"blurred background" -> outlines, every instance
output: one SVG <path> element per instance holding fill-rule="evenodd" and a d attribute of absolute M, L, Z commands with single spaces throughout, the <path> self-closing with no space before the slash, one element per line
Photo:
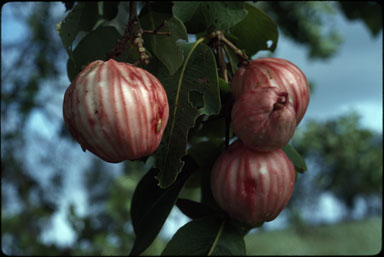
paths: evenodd
<path fill-rule="evenodd" d="M 308 110 L 291 143 L 306 160 L 308 171 L 298 177 L 293 196 L 288 206 L 277 219 L 251 231 L 246 237 L 247 255 L 376 254 L 382 248 L 382 170 L 383 80 L 382 7 L 374 2 L 260 2 L 256 3 L 278 24 L 280 36 L 276 51 L 272 54 L 262 51 L 252 58 L 274 56 L 290 60 L 302 69 L 310 82 L 312 93 Z M 129 211 L 132 194 L 138 181 L 149 168 L 141 163 L 128 161 L 120 164 L 105 163 L 88 152 L 84 153 L 64 128 L 62 116 L 62 104 L 64 93 L 69 84 L 66 69 L 67 55 L 56 32 L 56 26 L 66 15 L 65 3 L 60 2 L 7 2 L 1 8 L 1 168 L 2 174 L 1 201 L 2 252 L 9 255 L 128 255 L 134 240 Z M 160 254 L 166 243 L 179 227 L 189 221 L 175 207 L 160 234 L 144 255 Z M 193 188 L 186 187 L 182 195 L 195 194 Z"/>

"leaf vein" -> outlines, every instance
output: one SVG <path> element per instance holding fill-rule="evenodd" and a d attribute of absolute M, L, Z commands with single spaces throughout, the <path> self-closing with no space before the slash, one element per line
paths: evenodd
<path fill-rule="evenodd" d="M 196 41 L 192 48 L 189 52 L 186 58 L 183 66 L 182 69 L 178 83 L 175 101 L 175 107 L 173 113 L 172 120 L 169 137 L 167 144 L 165 157 L 163 162 L 162 169 L 163 170 L 167 161 L 170 147 L 173 136 L 175 126 L 176 114 L 178 110 L 177 106 L 178 106 L 182 81 L 184 76 L 183 75 L 184 73 L 189 60 L 194 50 L 204 39 L 205 38 L 200 38 L 200 39 Z"/>

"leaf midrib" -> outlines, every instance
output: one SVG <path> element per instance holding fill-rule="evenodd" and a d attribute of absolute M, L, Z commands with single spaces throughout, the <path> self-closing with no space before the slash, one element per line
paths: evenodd
<path fill-rule="evenodd" d="M 207 256 L 211 256 L 213 252 L 216 247 L 216 245 L 217 245 L 222 233 L 225 223 L 225 221 L 223 221 L 220 226 L 219 230 L 211 247 L 207 255 Z"/>
<path fill-rule="evenodd" d="M 170 130 L 169 137 L 166 147 L 166 152 L 165 157 L 160 169 L 163 170 L 167 162 L 170 146 L 173 136 L 175 126 L 176 114 L 178 110 L 178 106 L 181 88 L 182 80 L 183 80 L 186 67 L 193 52 L 200 43 L 204 41 L 204 38 L 200 38 L 200 39 L 196 41 L 187 55 L 181 71 L 179 80 L 178 82 L 176 94 L 174 107 L 171 124 Z M 163 188 L 163 185 L 159 181 L 159 186 Z"/>

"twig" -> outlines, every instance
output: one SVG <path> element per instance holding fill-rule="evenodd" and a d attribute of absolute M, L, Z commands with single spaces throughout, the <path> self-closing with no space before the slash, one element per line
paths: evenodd
<path fill-rule="evenodd" d="M 246 65 L 250 62 L 250 60 L 248 56 L 242 51 L 239 49 L 231 42 L 226 38 L 223 31 L 215 31 L 208 35 L 208 39 L 222 41 L 222 42 L 233 50 L 237 56 L 239 60 L 239 66 Z"/>
<path fill-rule="evenodd" d="M 168 23 L 165 19 L 156 29 L 152 30 L 143 30 L 144 35 L 145 34 L 160 35 L 166 35 L 170 36 L 171 34 L 171 32 L 160 32 L 159 30 L 163 27 L 168 25 Z"/>
<path fill-rule="evenodd" d="M 146 53 L 146 49 L 144 47 L 144 41 L 142 37 L 143 33 L 140 22 L 137 15 L 137 5 L 136 1 L 132 1 L 131 3 L 130 1 L 130 31 L 132 42 L 132 43 L 137 49 L 140 57 L 140 61 L 145 63 L 146 64 L 150 63 L 149 62 L 149 57 Z"/>

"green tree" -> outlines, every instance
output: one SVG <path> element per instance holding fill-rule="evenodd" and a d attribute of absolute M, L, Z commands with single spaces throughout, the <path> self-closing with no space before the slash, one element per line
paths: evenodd
<path fill-rule="evenodd" d="M 315 198 L 318 193 L 323 191 L 332 192 L 351 211 L 355 206 L 357 198 L 364 199 L 367 206 L 366 215 L 378 215 L 381 211 L 380 199 L 382 194 L 382 134 L 377 133 L 359 126 L 359 117 L 355 112 L 323 123 L 314 121 L 309 122 L 305 128 L 298 131 L 292 143 L 308 162 L 319 168 L 312 178 L 312 183 L 307 183 L 312 188 L 306 188 L 304 193 L 296 194 L 298 202 L 304 197 Z"/>

